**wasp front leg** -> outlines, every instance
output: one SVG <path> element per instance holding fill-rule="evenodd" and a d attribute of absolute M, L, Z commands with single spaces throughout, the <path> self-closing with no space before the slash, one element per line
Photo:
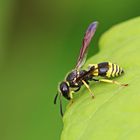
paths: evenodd
<path fill-rule="evenodd" d="M 78 92 L 79 91 L 81 87 L 79 87 L 75 90 L 74 91 L 74 92 Z"/>

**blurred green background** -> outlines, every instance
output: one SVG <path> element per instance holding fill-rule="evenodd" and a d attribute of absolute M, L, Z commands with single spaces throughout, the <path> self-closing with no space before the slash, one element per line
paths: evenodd
<path fill-rule="evenodd" d="M 59 140 L 63 124 L 62 119 L 59 113 L 59 103 L 55 107 L 53 104 L 53 99 L 57 90 L 57 83 L 63 79 L 66 73 L 74 67 L 81 44 L 82 39 L 85 31 L 90 22 L 97 20 L 100 22 L 99 28 L 93 41 L 89 51 L 89 56 L 93 55 L 94 53 L 98 51 L 98 45 L 97 43 L 99 38 L 102 33 L 113 25 L 125 20 L 135 17 L 140 15 L 140 8 L 139 10 L 140 0 L 116 0 L 118 1 L 110 0 L 74 0 L 66 1 L 62 0 L 56 1 L 53 0 L 49 1 L 42 0 L 38 1 L 28 0 L 18 0 L 8 1 L 1 0 L 0 3 L 1 6 L 0 11 L 0 112 L 0 140 Z M 66 106 L 67 102 L 68 101 L 64 100 L 64 106 Z"/>

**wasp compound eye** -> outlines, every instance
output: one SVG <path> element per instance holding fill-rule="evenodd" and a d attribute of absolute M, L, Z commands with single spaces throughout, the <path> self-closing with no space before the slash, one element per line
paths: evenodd
<path fill-rule="evenodd" d="M 62 82 L 60 85 L 60 90 L 62 94 L 66 99 L 70 100 L 69 93 L 70 92 L 68 84 L 66 82 Z"/>

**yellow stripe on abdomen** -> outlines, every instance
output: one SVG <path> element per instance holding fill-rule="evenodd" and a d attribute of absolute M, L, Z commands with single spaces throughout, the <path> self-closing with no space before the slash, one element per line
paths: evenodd
<path fill-rule="evenodd" d="M 123 71 L 122 68 L 121 69 L 118 65 L 110 63 L 109 64 L 109 69 L 107 73 L 107 77 L 110 77 L 108 78 L 112 77 L 116 77 L 122 74 Z"/>
<path fill-rule="evenodd" d="M 112 72 L 112 77 L 115 77 L 117 73 L 117 65 L 116 64 L 112 64 L 114 68 Z"/>
<path fill-rule="evenodd" d="M 117 65 L 116 66 L 116 76 L 119 76 L 120 67 Z"/>
<path fill-rule="evenodd" d="M 109 68 L 106 74 L 106 77 L 110 78 L 111 77 L 112 77 L 113 66 L 112 63 L 108 62 Z"/>
<path fill-rule="evenodd" d="M 95 70 L 93 71 L 93 75 L 96 76 L 98 76 L 98 64 L 94 64 Z"/>

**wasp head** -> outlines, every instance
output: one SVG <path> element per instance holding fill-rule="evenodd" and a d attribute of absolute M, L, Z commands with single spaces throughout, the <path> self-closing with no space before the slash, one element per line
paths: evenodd
<path fill-rule="evenodd" d="M 54 104 L 56 104 L 56 101 L 59 94 L 60 102 L 60 110 L 61 116 L 63 116 L 62 103 L 62 96 L 63 96 L 68 100 L 70 100 L 69 94 L 70 90 L 68 85 L 67 82 L 63 82 L 65 81 L 61 82 L 59 86 L 59 90 L 56 95 L 54 99 Z"/>
<path fill-rule="evenodd" d="M 62 94 L 66 99 L 70 100 L 69 94 L 70 90 L 67 82 L 61 82 L 59 88 L 59 89 Z"/>

